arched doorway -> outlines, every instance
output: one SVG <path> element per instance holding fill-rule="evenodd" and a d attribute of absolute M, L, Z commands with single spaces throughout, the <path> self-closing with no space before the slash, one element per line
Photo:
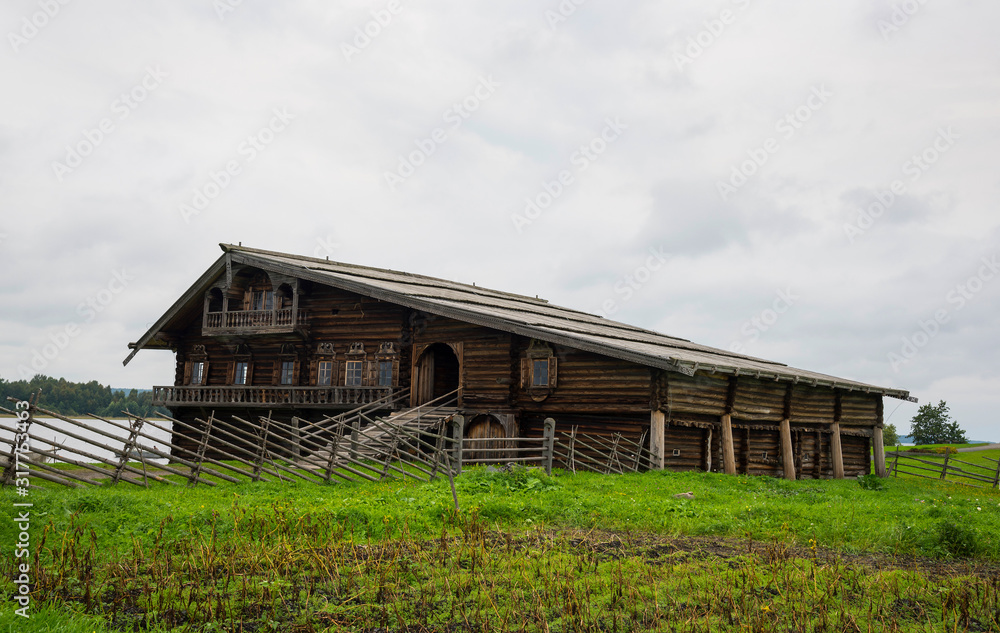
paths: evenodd
<path fill-rule="evenodd" d="M 503 461 L 507 457 L 505 449 L 509 448 L 503 424 L 496 417 L 486 414 L 481 414 L 471 419 L 465 429 L 464 437 L 470 440 L 476 440 L 467 443 L 468 448 L 463 451 L 463 460 L 478 460 Z"/>
<path fill-rule="evenodd" d="M 459 360 L 451 346 L 443 343 L 434 343 L 426 348 L 421 354 L 415 366 L 414 383 L 415 405 L 423 404 L 458 389 L 460 382 L 460 365 Z"/>

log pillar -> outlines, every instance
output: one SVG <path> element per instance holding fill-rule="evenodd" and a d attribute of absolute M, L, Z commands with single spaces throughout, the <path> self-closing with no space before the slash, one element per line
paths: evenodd
<path fill-rule="evenodd" d="M 650 451 L 652 459 L 652 465 L 654 469 L 663 470 L 665 463 L 665 412 L 658 410 L 651 411 L 650 430 Z"/>
<path fill-rule="evenodd" d="M 883 428 L 878 426 L 874 428 L 873 439 L 873 446 L 875 474 L 879 477 L 886 477 L 885 455 L 884 444 Z"/>
<path fill-rule="evenodd" d="M 835 403 L 834 418 L 831 427 L 831 455 L 832 459 L 833 475 L 835 479 L 844 479 L 844 474 L 843 457 L 840 430 L 840 422 L 842 418 L 842 395 L 839 390 L 835 390 Z"/>
<path fill-rule="evenodd" d="M 784 417 L 780 424 L 780 437 L 783 469 L 785 478 L 792 481 L 796 480 L 796 473 L 791 436 L 790 423 L 790 419 Z"/>
<path fill-rule="evenodd" d="M 706 472 L 711 472 L 712 468 L 712 442 L 713 430 L 711 426 L 706 429 L 705 446 L 704 444 L 705 456 L 704 463 Z"/>
<path fill-rule="evenodd" d="M 736 468 L 731 415 L 727 413 L 722 416 L 722 435 L 721 439 L 724 467 L 724 472 L 731 475 L 736 474 Z"/>
<path fill-rule="evenodd" d="M 727 474 L 736 474 L 736 468 L 733 433 L 732 426 L 732 413 L 734 409 L 736 391 L 738 383 L 738 375 L 733 375 L 729 380 L 726 399 L 725 412 L 721 419 L 722 427 L 722 435 L 721 439 L 724 471 Z"/>
<path fill-rule="evenodd" d="M 842 451 L 840 429 L 839 421 L 834 421 L 831 426 L 831 451 L 832 457 L 833 475 L 835 479 L 844 479 L 844 474 L 843 455 Z"/>

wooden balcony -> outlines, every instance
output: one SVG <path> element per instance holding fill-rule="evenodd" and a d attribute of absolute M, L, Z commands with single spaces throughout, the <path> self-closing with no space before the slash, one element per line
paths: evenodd
<path fill-rule="evenodd" d="M 290 308 L 285 309 L 212 312 L 204 313 L 203 326 L 203 335 L 211 336 L 216 335 L 286 333 L 304 329 L 307 324 L 307 314 L 305 310 L 297 310 Z"/>
<path fill-rule="evenodd" d="M 153 386 L 153 404 L 160 406 L 182 406 L 189 405 L 215 407 L 239 407 L 258 406 L 274 408 L 292 408 L 351 407 L 370 403 L 392 396 L 394 391 L 393 387 L 351 386 L 326 386 L 322 387 L 280 386 Z"/>

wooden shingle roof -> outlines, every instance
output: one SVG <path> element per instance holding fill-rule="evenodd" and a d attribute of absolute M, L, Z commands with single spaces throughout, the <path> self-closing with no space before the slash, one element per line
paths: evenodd
<path fill-rule="evenodd" d="M 553 305 L 544 300 L 416 274 L 334 262 L 322 259 L 223 244 L 224 255 L 168 310 L 138 342 L 130 345 L 134 350 L 124 362 L 129 361 L 140 348 L 165 346 L 155 336 L 183 313 L 202 308 L 201 296 L 207 286 L 225 272 L 227 264 L 243 264 L 281 273 L 434 314 L 662 369 L 693 375 L 698 369 L 784 381 L 870 392 L 912 401 L 908 391 L 877 386 L 792 367 L 779 363 L 711 347 L 575 310 Z"/>

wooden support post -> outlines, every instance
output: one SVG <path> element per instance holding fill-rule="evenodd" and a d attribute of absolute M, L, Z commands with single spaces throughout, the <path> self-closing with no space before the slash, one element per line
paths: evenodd
<path fill-rule="evenodd" d="M 712 468 L 712 448 L 713 428 L 709 427 L 705 429 L 706 433 L 704 451 L 705 449 L 705 472 L 711 472 Z"/>
<path fill-rule="evenodd" d="M 736 474 L 736 467 L 734 445 L 731 415 L 727 413 L 722 416 L 722 445 L 724 472 L 731 475 Z"/>
<path fill-rule="evenodd" d="M 794 455 L 791 436 L 790 421 L 787 417 L 781 420 L 780 427 L 780 435 L 783 467 L 785 479 L 793 481 L 796 480 L 796 473 L 794 461 Z"/>
<path fill-rule="evenodd" d="M 546 418 L 544 421 L 544 436 L 543 461 L 546 474 L 551 475 L 554 456 L 555 434 L 556 421 L 552 418 Z"/>
<path fill-rule="evenodd" d="M 945 481 L 947 472 L 950 454 L 950 451 L 947 446 L 945 449 L 945 455 L 940 479 Z"/>
<path fill-rule="evenodd" d="M 1000 489 L 1000 459 L 998 459 L 997 469 L 994 481 L 993 487 Z"/>
<path fill-rule="evenodd" d="M 650 451 L 652 458 L 652 464 L 654 469 L 661 470 L 664 468 L 665 458 L 665 424 L 666 416 L 664 412 L 659 410 L 654 410 L 651 412 L 650 431 Z"/>
<path fill-rule="evenodd" d="M 732 475 L 737 473 L 736 467 L 732 421 L 732 412 L 734 408 L 736 391 L 738 384 L 738 376 L 729 377 L 725 408 L 725 412 L 722 416 L 721 420 L 722 426 L 722 451 L 723 455 L 724 473 Z"/>
<path fill-rule="evenodd" d="M 885 454 L 883 428 L 877 425 L 874 430 L 872 441 L 873 441 L 873 448 L 875 473 L 878 477 L 883 478 L 887 476 L 885 462 Z"/>
<path fill-rule="evenodd" d="M 844 479 L 844 470 L 843 459 L 839 421 L 834 421 L 831 426 L 831 447 L 833 471 L 833 475 L 835 479 Z"/>
<path fill-rule="evenodd" d="M 451 420 L 451 437 L 452 441 L 451 458 L 451 471 L 456 475 L 461 474 L 462 467 L 463 451 L 463 436 L 465 421 L 464 416 L 460 415 L 455 415 Z"/>
<path fill-rule="evenodd" d="M 831 426 L 831 451 L 832 457 L 833 475 L 835 479 L 840 479 L 844 478 L 844 471 L 842 445 L 840 431 L 840 422 L 842 418 L 842 394 L 840 390 L 835 390 L 835 404 L 833 424 Z"/>

